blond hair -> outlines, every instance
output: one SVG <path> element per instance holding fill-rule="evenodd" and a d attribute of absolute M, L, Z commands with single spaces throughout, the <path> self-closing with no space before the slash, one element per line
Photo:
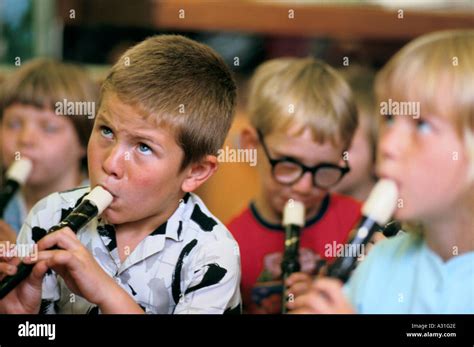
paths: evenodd
<path fill-rule="evenodd" d="M 299 132 L 309 127 L 315 141 L 321 143 L 329 141 L 334 145 L 342 143 L 345 150 L 349 147 L 358 122 L 357 111 L 350 88 L 343 78 L 338 75 L 336 71 L 322 61 L 312 58 L 281 58 L 268 61 L 259 66 L 251 79 L 248 106 L 248 110 L 251 124 L 265 135 L 274 131 L 285 130 L 294 126 L 299 127 Z"/>
<path fill-rule="evenodd" d="M 184 169 L 189 163 L 198 161 L 208 154 L 215 155 L 223 144 L 233 119 L 236 97 L 236 87 L 230 71 L 221 57 L 210 47 L 179 35 L 158 35 L 147 39 L 126 51 L 112 69 L 104 81 L 101 93 L 101 100 L 107 91 L 115 93 L 126 103 L 138 108 L 145 117 L 152 117 L 158 126 L 165 126 L 172 129 L 177 143 L 184 150 L 184 158 L 180 169 Z"/>
<path fill-rule="evenodd" d="M 469 177 L 474 181 L 474 34 L 474 30 L 451 30 L 431 33 L 420 37 L 414 40 L 401 49 L 384 67 L 376 77 L 375 89 L 378 103 L 385 101 L 389 98 L 399 101 L 415 101 L 420 102 L 422 113 L 433 113 L 450 119 L 453 123 L 468 152 L 471 167 Z M 447 100 L 449 105 L 443 104 Z"/>

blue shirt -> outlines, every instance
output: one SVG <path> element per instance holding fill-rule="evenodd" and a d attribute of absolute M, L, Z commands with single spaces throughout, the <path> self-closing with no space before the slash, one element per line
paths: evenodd
<path fill-rule="evenodd" d="M 4 214 L 4 221 L 11 226 L 18 236 L 18 234 L 24 221 L 26 220 L 27 214 L 25 203 L 23 198 L 21 192 L 17 192 L 11 200 L 6 207 Z"/>
<path fill-rule="evenodd" d="M 27 217 L 28 213 L 26 205 L 21 191 L 18 191 L 7 205 L 5 209 L 3 218 L 5 222 L 11 226 L 16 233 L 18 235 L 23 224 Z M 88 186 L 90 180 L 86 179 L 81 182 L 80 186 Z"/>
<path fill-rule="evenodd" d="M 383 314 L 405 314 L 409 313 L 424 314 L 435 314 L 474 313 L 474 252 L 463 253 L 445 261 L 428 247 L 422 237 L 410 233 L 406 233 L 381 242 L 374 247 L 366 258 L 358 267 L 344 288 L 346 294 L 358 313 Z"/>

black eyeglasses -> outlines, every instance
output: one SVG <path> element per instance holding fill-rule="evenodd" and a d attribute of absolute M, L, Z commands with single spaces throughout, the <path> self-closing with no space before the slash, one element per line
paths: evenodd
<path fill-rule="evenodd" d="M 257 130 L 259 140 L 262 145 L 265 154 L 272 168 L 272 174 L 275 180 L 280 183 L 286 185 L 291 185 L 298 181 L 306 172 L 310 172 L 312 174 L 314 186 L 324 189 L 330 188 L 339 182 L 350 170 L 348 164 L 344 167 L 329 163 L 322 163 L 313 167 L 309 167 L 291 157 L 284 157 L 280 159 L 275 159 L 271 158 L 267 147 L 263 139 L 263 135 L 260 130 Z"/>

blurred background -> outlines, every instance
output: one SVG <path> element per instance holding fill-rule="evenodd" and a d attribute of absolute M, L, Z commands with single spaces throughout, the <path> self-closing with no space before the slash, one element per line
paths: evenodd
<path fill-rule="evenodd" d="M 238 85 L 239 103 L 235 121 L 227 140 L 226 146 L 238 148 L 240 130 L 247 124 L 245 114 L 246 86 L 249 77 L 257 65 L 268 59 L 285 56 L 312 56 L 320 58 L 338 69 L 354 63 L 377 71 L 402 45 L 419 35 L 436 30 L 460 28 L 474 28 L 474 0 L 433 1 L 429 0 L 395 1 L 378 0 L 366 1 L 281 1 L 219 0 L 209 1 L 187 0 L 0 0 L 0 81 L 11 73 L 19 59 L 23 62 L 35 57 L 45 56 L 85 65 L 99 85 L 110 67 L 128 47 L 154 34 L 178 33 L 209 45 L 220 53 L 234 72 Z M 222 221 L 226 222 L 247 205 L 257 186 L 256 171 L 247 163 L 222 163 L 218 173 L 198 191 L 208 206 Z"/>

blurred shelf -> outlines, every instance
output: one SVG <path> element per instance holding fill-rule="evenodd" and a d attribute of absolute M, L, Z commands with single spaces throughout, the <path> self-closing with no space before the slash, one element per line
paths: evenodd
<path fill-rule="evenodd" d="M 84 64 L 80 65 L 85 69 L 92 79 L 98 83 L 100 83 L 104 80 L 111 68 L 111 65 L 98 65 Z M 18 68 L 13 65 L 5 64 L 0 64 L 0 82 L 6 78 L 11 74 Z"/>
<path fill-rule="evenodd" d="M 189 31 L 226 31 L 289 36 L 322 37 L 369 39 L 410 39 L 419 35 L 436 30 L 462 28 L 474 28 L 474 7 L 462 9 L 421 9 L 403 8 L 403 19 L 398 18 L 398 9 L 364 4 L 331 5 L 302 2 L 241 1 L 219 0 L 210 1 L 188 0 L 147 0 L 137 1 L 127 0 L 118 2 L 111 0 L 62 0 L 59 6 L 60 14 L 68 25 L 96 24 L 127 25 L 154 28 L 164 30 Z M 72 7 L 77 9 L 75 19 L 69 18 L 69 11 Z M 294 19 L 288 19 L 289 10 L 294 10 Z M 180 10 L 184 10 L 184 18 L 180 18 Z"/>

